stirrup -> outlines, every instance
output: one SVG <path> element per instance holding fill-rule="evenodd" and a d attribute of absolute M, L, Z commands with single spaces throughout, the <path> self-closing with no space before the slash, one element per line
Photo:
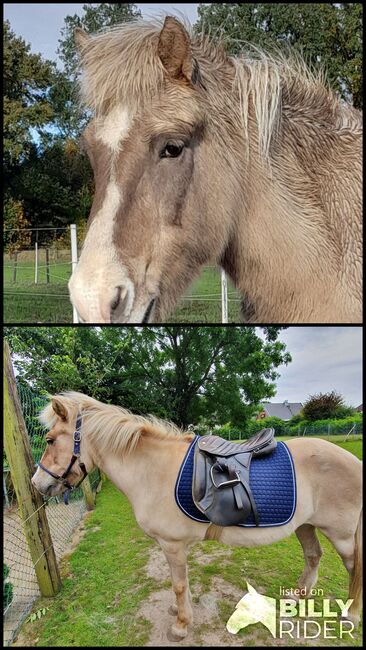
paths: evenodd
<path fill-rule="evenodd" d="M 223 482 L 220 484 L 216 484 L 214 478 L 213 472 L 214 466 L 211 466 L 210 470 L 210 474 L 211 478 L 213 484 L 216 489 L 220 489 L 224 487 L 230 486 L 234 486 L 240 483 L 242 481 L 241 480 L 237 471 L 234 471 L 236 478 Z"/>

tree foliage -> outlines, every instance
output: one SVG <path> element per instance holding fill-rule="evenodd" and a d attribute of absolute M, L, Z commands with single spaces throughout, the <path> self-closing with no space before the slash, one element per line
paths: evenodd
<path fill-rule="evenodd" d="M 310 421 L 317 420 L 321 420 L 329 418 L 335 418 L 340 411 L 344 415 L 345 406 L 343 397 L 338 393 L 334 391 L 327 393 L 320 393 L 310 396 L 308 400 L 304 403 L 302 411 L 305 419 Z"/>
<path fill-rule="evenodd" d="M 291 46 L 302 53 L 306 61 L 315 66 L 321 65 L 325 69 L 330 85 L 346 99 L 351 100 L 356 108 L 362 108 L 362 3 L 208 3 L 199 5 L 198 11 L 199 19 L 196 28 L 224 37 L 232 54 L 236 54 L 245 47 L 246 42 L 271 50 L 276 46 L 287 50 Z"/>
<path fill-rule="evenodd" d="M 27 228 L 29 224 L 24 214 L 24 208 L 22 202 L 10 198 L 4 202 L 4 249 L 6 252 L 13 253 L 28 247 L 30 245 L 31 237 L 31 233 Z"/>
<path fill-rule="evenodd" d="M 3 144 L 5 169 L 9 171 L 27 157 L 32 139 L 31 134 L 31 129 L 41 129 L 52 117 L 52 111 L 46 95 L 46 91 L 52 82 L 55 69 L 55 64 L 50 61 L 44 61 L 40 55 L 30 53 L 30 45 L 26 43 L 11 30 L 9 22 L 5 21 L 3 26 L 4 58 L 4 83 L 3 87 L 4 107 L 4 137 Z"/>
<path fill-rule="evenodd" d="M 78 390 L 99 399 L 121 405 L 139 413 L 153 413 L 158 416 L 167 418 L 185 427 L 189 424 L 204 418 L 212 425 L 228 422 L 243 427 L 259 401 L 276 395 L 275 382 L 278 376 L 277 367 L 290 362 L 291 358 L 283 343 L 278 340 L 279 328 L 267 328 L 264 339 L 258 336 L 254 327 L 209 327 L 168 326 L 151 328 L 127 327 L 114 328 L 30 327 L 11 327 L 6 332 L 12 349 L 19 380 L 26 382 L 37 390 L 55 393 L 64 390 Z"/>
<path fill-rule="evenodd" d="M 30 45 L 13 33 L 8 22 L 4 22 L 4 169 L 5 195 L 8 205 L 5 214 L 6 226 L 11 229 L 14 218 L 14 204 L 22 205 L 24 218 L 31 227 L 54 226 L 64 226 L 72 223 L 85 222 L 90 210 L 94 188 L 92 171 L 86 156 L 79 149 L 78 138 L 90 116 L 87 112 L 80 111 L 77 93 L 77 57 L 72 33 L 76 26 L 82 26 L 90 32 L 139 16 L 140 12 L 135 5 L 128 3 L 88 3 L 83 5 L 81 16 L 66 16 L 59 43 L 59 52 L 64 68 L 61 72 L 54 62 L 42 60 L 41 55 L 30 53 Z M 12 245 L 20 248 L 23 239 Z"/>

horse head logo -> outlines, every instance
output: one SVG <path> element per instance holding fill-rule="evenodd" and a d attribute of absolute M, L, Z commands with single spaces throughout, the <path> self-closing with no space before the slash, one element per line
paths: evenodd
<path fill-rule="evenodd" d="M 229 619 L 226 626 L 229 632 L 235 634 L 241 629 L 246 627 L 251 624 L 261 622 L 271 633 L 274 638 L 276 635 L 276 600 L 270 597 L 264 596 L 259 593 L 247 582 L 248 592 L 237 604 L 234 612 Z"/>

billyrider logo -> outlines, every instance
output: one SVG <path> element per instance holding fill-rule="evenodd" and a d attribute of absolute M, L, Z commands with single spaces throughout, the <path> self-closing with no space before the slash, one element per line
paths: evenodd
<path fill-rule="evenodd" d="M 241 629 L 251 624 L 260 622 L 268 628 L 274 638 L 276 635 L 276 599 L 261 595 L 247 582 L 248 592 L 238 603 L 234 612 L 228 621 L 226 626 L 228 631 L 235 634 Z"/>
<path fill-rule="evenodd" d="M 264 596 L 257 591 L 247 582 L 248 593 L 237 603 L 234 613 L 230 617 L 226 626 L 228 631 L 234 634 L 251 624 L 260 622 L 267 628 L 274 638 L 305 638 L 312 639 L 321 637 L 326 638 L 343 638 L 347 636 L 353 638 L 352 632 L 354 628 L 352 621 L 346 619 L 348 610 L 353 601 L 350 599 L 345 602 L 337 598 L 332 605 L 328 599 L 324 599 L 322 609 L 316 609 L 314 600 L 310 598 L 306 599 L 280 598 L 279 603 L 279 624 L 276 630 L 277 602 L 275 598 Z M 339 630 L 337 635 L 337 623 L 339 621 Z M 322 617 L 325 621 L 314 620 Z M 301 620 L 291 620 L 292 616 Z M 340 620 L 341 616 L 346 618 Z"/>

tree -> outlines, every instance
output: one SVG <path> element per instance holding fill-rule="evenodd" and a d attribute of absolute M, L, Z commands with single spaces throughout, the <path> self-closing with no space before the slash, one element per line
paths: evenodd
<path fill-rule="evenodd" d="M 305 418 L 310 421 L 324 419 L 342 417 L 352 414 L 353 409 L 345 406 L 344 399 L 341 395 L 334 391 L 327 393 L 319 393 L 309 397 L 309 398 L 305 403 L 302 410 Z"/>
<path fill-rule="evenodd" d="M 31 241 L 31 235 L 30 231 L 26 229 L 29 224 L 24 215 L 24 208 L 22 202 L 10 198 L 4 202 L 4 252 L 13 253 L 29 246 Z"/>
<path fill-rule="evenodd" d="M 218 3 L 199 4 L 198 10 L 199 20 L 196 26 L 197 31 L 204 30 L 223 37 L 231 53 L 238 54 L 246 45 L 246 41 L 262 48 L 272 50 L 279 47 L 287 52 L 289 46 L 301 52 L 307 62 L 316 67 L 320 65 L 325 69 L 329 83 L 344 98 L 352 101 L 356 108 L 362 108 L 362 3 Z"/>
<path fill-rule="evenodd" d="M 210 327 L 168 326 L 150 328 L 106 327 L 98 328 L 46 327 L 28 328 L 11 327 L 6 332 L 12 349 L 19 378 L 39 390 L 54 392 L 62 390 L 79 390 L 102 400 L 122 405 L 136 412 L 148 413 L 167 418 L 184 427 L 204 417 L 212 424 L 229 422 L 242 428 L 259 402 L 274 395 L 278 365 L 290 363 L 291 358 L 283 343 L 278 340 L 279 328 L 265 328 L 265 341 L 257 335 L 255 327 Z"/>
<path fill-rule="evenodd" d="M 40 130 L 52 119 L 52 110 L 47 98 L 47 90 L 52 82 L 55 66 L 51 61 L 44 61 L 39 54 L 30 54 L 30 46 L 21 38 L 17 37 L 11 29 L 9 22 L 5 20 L 3 30 L 4 34 L 4 85 L 3 89 L 4 99 L 4 164 L 7 172 L 18 165 L 27 155 L 29 151 L 29 145 L 32 141 L 31 128 Z"/>
<path fill-rule="evenodd" d="M 13 33 L 8 22 L 4 22 L 4 169 L 6 206 L 5 215 L 5 224 L 8 229 L 13 227 L 15 217 L 20 217 L 20 204 L 23 211 L 23 217 L 31 227 L 51 226 L 62 227 L 71 223 L 85 223 L 90 210 L 94 188 L 93 175 L 87 156 L 81 153 L 77 139 L 90 118 L 88 111 L 80 111 L 77 93 L 77 57 L 74 42 L 73 33 L 75 26 L 82 26 L 90 32 L 141 16 L 140 12 L 134 4 L 89 3 L 82 6 L 83 16 L 67 16 L 60 41 L 59 53 L 64 66 L 64 71 L 57 70 L 55 62 L 43 60 L 40 54 L 30 54 L 30 45 Z M 43 238 L 49 237 L 49 231 L 43 231 Z"/>

